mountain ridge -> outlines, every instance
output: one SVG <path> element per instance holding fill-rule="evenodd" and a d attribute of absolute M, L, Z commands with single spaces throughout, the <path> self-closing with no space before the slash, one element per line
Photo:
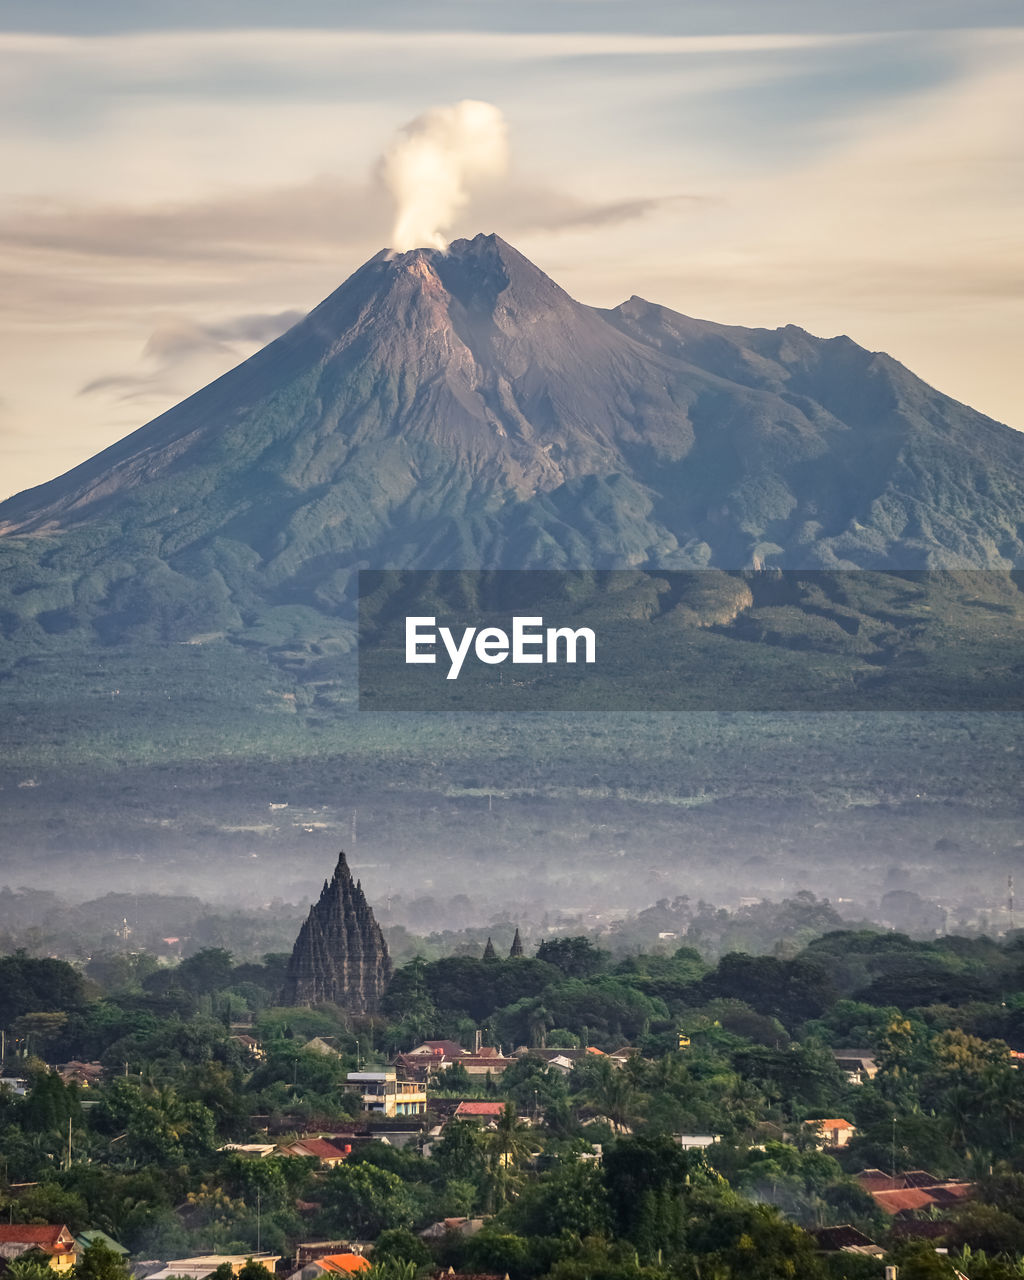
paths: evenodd
<path fill-rule="evenodd" d="M 870 353 L 845 337 L 819 339 L 794 326 L 765 331 L 696 320 L 635 297 L 608 311 L 582 305 L 498 236 L 481 235 L 439 251 L 379 252 L 285 334 L 213 383 L 65 475 L 0 503 L 0 631 L 16 652 L 50 641 L 184 640 L 220 633 L 257 645 L 263 635 L 335 636 L 353 616 L 354 573 L 360 568 L 1009 568 L 1024 565 L 1024 437 L 941 395 L 884 353 Z"/>

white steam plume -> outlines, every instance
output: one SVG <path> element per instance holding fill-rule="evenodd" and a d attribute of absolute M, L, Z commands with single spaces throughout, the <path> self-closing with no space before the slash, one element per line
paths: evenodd
<path fill-rule="evenodd" d="M 469 197 L 469 187 L 475 180 L 497 177 L 505 172 L 508 162 L 507 130 L 501 111 L 490 103 L 466 99 L 452 105 L 431 108 L 403 127 L 401 136 L 382 157 L 380 172 L 398 207 L 390 246 L 397 251 L 429 246 L 444 251 L 448 245 L 444 233 Z"/>

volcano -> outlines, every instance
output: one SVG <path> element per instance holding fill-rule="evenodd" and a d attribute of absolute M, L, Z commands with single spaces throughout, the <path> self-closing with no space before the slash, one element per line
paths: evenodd
<path fill-rule="evenodd" d="M 372 568 L 1010 568 L 1024 564 L 1024 436 L 936 392 L 887 355 L 868 352 L 844 336 L 822 340 L 798 328 L 750 329 L 691 319 L 636 297 L 609 311 L 581 305 L 500 237 L 480 235 L 442 251 L 380 252 L 288 332 L 226 375 L 70 473 L 0 504 L 0 548 L 7 565 L 1 616 L 6 636 L 23 644 L 72 634 L 107 644 L 134 636 L 163 641 L 214 635 L 253 640 L 273 617 L 308 637 L 351 609 L 354 570 Z"/>
<path fill-rule="evenodd" d="M 954 718 L 845 717 L 825 734 L 823 721 L 745 717 L 701 738 L 691 719 L 671 728 L 662 716 L 591 726 L 567 749 L 564 719 L 488 718 L 354 715 L 356 579 L 358 569 L 567 568 L 1015 569 L 1024 563 L 1024 437 L 936 392 L 887 355 L 868 352 L 844 337 L 821 340 L 798 328 L 746 329 L 692 319 L 634 297 L 610 311 L 583 306 L 497 236 L 478 236 L 448 249 L 377 254 L 293 329 L 218 380 L 70 473 L 0 504 L 0 680 L 4 701 L 0 836 L 35 878 L 37 854 L 78 874 L 80 852 L 144 858 L 169 887 L 206 874 L 231 850 L 244 881 L 262 848 L 300 859 L 325 828 L 348 829 L 355 806 L 413 884 L 423 877 L 416 853 L 463 851 L 476 878 L 481 788 L 520 798 L 488 869 L 555 866 L 589 822 L 596 850 L 614 837 L 675 875 L 674 849 L 723 847 L 722 813 L 735 819 L 737 857 L 761 848 L 765 806 L 819 859 L 823 797 L 835 797 L 835 850 L 903 840 L 910 851 L 955 829 L 972 848 L 994 849 L 1020 817 L 1016 717 L 988 716 L 984 735 Z M 1021 610 L 1018 573 L 1001 572 L 983 600 L 971 582 L 923 602 L 894 605 L 885 592 L 820 585 L 804 597 L 769 599 L 774 573 L 752 574 L 751 600 L 723 573 L 710 573 L 676 620 L 726 684 L 735 683 L 733 655 L 763 641 L 801 687 L 807 654 L 826 673 L 842 661 L 859 677 L 933 674 L 941 689 L 996 666 L 1011 684 Z M 900 649 L 893 612 L 911 611 L 915 630 L 938 618 L 937 648 Z M 715 795 L 700 838 L 676 824 L 699 822 L 691 799 Z M 850 833 L 862 799 L 877 807 L 878 827 Z M 922 793 L 942 799 L 939 825 L 921 826 Z M 925 784 L 914 753 L 926 734 L 932 745 Z M 945 637 L 967 637 L 967 648 L 946 660 Z M 538 837 L 538 797 L 554 834 Z M 669 797 L 663 813 L 652 818 L 650 796 Z M 323 849 L 310 854 L 310 876 L 318 878 Z M 660 883 L 622 891 L 660 896 Z"/>

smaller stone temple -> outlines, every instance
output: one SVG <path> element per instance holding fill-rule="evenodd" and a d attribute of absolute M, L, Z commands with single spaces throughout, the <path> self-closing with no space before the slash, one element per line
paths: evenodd
<path fill-rule="evenodd" d="M 377 1011 L 392 974 L 392 965 L 384 938 L 358 882 L 354 881 L 342 851 L 331 882 L 325 882 L 318 902 L 312 906 L 296 940 L 286 974 L 282 1003 L 291 1006 L 333 1003 L 351 1013 L 364 1014 Z"/>

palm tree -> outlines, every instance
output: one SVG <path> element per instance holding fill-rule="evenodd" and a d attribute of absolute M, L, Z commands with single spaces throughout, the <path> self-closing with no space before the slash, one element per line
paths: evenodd
<path fill-rule="evenodd" d="M 993 1129 L 992 1138 L 997 1145 L 1002 1137 L 1012 1149 L 1017 1133 L 1024 1131 L 1024 1091 L 1017 1071 L 1000 1063 L 992 1066 L 985 1073 L 984 1105 L 979 1109 L 982 1115 L 988 1119 Z"/>
<path fill-rule="evenodd" d="M 977 1108 L 977 1094 L 975 1090 L 963 1084 L 958 1084 L 949 1089 L 946 1094 L 944 1108 L 950 1127 L 950 1144 L 955 1147 L 959 1138 L 959 1147 L 966 1153 L 968 1146 L 968 1128 Z"/>
<path fill-rule="evenodd" d="M 612 1131 L 618 1133 L 631 1131 L 632 1123 L 639 1115 L 640 1096 L 621 1069 L 615 1069 L 606 1061 L 602 1061 L 595 1073 L 593 1082 L 586 1096 L 586 1101 L 611 1123 Z"/>
<path fill-rule="evenodd" d="M 364 1280 L 415 1280 L 417 1269 L 416 1263 L 411 1260 L 406 1260 L 391 1256 L 387 1256 L 375 1261 L 370 1268 L 363 1273 Z"/>
<path fill-rule="evenodd" d="M 504 1107 L 492 1137 L 487 1182 L 487 1196 L 492 1203 L 507 1202 L 514 1177 L 514 1168 L 517 1162 L 528 1150 L 528 1127 L 518 1119 L 512 1102 L 507 1102 Z"/>
<path fill-rule="evenodd" d="M 54 1273 L 50 1267 L 48 1259 L 38 1251 L 30 1250 L 29 1252 L 13 1259 L 7 1263 L 4 1275 L 12 1280 L 52 1280 Z"/>
<path fill-rule="evenodd" d="M 497 1158 L 498 1164 L 505 1168 L 511 1167 L 528 1149 L 528 1127 L 517 1118 L 514 1105 L 507 1101 L 498 1120 L 494 1136 L 493 1151 Z"/>
<path fill-rule="evenodd" d="M 554 1020 L 550 1012 L 545 1006 L 543 1000 L 539 998 L 532 1002 L 526 1013 L 526 1022 L 530 1046 L 544 1048 L 546 1043 L 546 1033 L 554 1024 Z"/>
<path fill-rule="evenodd" d="M 637 1090 L 642 1090 L 651 1072 L 651 1066 L 641 1057 L 638 1052 L 627 1058 L 621 1069 L 632 1087 Z"/>

